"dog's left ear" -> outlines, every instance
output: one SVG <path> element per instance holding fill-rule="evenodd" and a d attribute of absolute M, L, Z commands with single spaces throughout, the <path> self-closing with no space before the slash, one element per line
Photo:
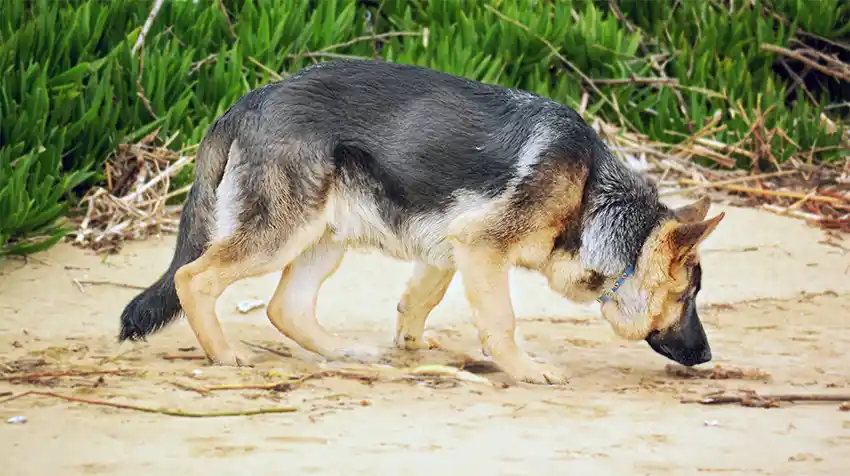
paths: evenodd
<path fill-rule="evenodd" d="M 711 204 L 709 198 L 706 196 L 691 204 L 683 206 L 673 210 L 673 213 L 676 219 L 684 223 L 694 223 L 705 219 Z"/>
<path fill-rule="evenodd" d="M 677 258 L 682 258 L 686 256 L 700 243 L 710 235 L 725 216 L 725 212 L 722 212 L 713 218 L 706 220 L 694 222 L 678 224 L 668 232 L 667 240 Z"/>

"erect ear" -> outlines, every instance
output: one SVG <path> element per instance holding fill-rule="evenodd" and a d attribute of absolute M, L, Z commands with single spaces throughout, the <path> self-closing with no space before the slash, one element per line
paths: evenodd
<path fill-rule="evenodd" d="M 722 212 L 712 219 L 689 223 L 685 223 L 677 225 L 668 233 L 667 240 L 673 250 L 674 255 L 678 258 L 682 258 L 688 254 L 701 242 L 711 234 L 719 223 L 725 216 L 725 212 Z"/>
<path fill-rule="evenodd" d="M 706 196 L 695 202 L 678 208 L 673 210 L 674 215 L 678 221 L 685 223 L 694 223 L 705 219 L 711 204 L 710 199 Z"/>

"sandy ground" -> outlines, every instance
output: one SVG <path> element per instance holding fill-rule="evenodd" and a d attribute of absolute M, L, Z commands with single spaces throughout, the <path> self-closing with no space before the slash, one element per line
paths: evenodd
<path fill-rule="evenodd" d="M 84 367 L 144 371 L 143 375 L 59 378 L 45 384 L 0 382 L 0 394 L 40 390 L 83 398 L 201 412 L 294 406 L 294 413 L 193 419 L 95 406 L 33 395 L 0 404 L 0 475 L 279 474 L 430 475 L 439 470 L 452 474 L 633 474 L 676 475 L 699 474 L 850 475 L 850 412 L 839 412 L 837 404 L 791 404 L 775 409 L 682 404 L 680 398 L 721 390 L 751 389 L 766 393 L 850 393 L 850 329 L 847 325 L 850 291 L 850 243 L 822 244 L 823 233 L 795 221 L 748 210 L 726 208 L 728 216 L 703 247 L 704 285 L 700 304 L 717 365 L 762 369 L 772 376 L 766 380 L 683 379 L 665 373 L 666 361 L 643 344 L 617 340 L 593 306 L 577 307 L 552 294 L 539 276 L 520 271 L 513 276 L 513 298 L 529 350 L 571 370 L 571 382 L 562 387 L 421 381 L 366 381 L 335 376 L 311 379 L 279 390 L 222 390 L 203 395 L 190 389 L 215 385 L 275 382 L 327 368 L 327 364 L 294 346 L 271 327 L 262 308 L 240 314 L 236 303 L 270 297 L 278 275 L 242 281 L 228 290 L 219 302 L 219 312 L 229 338 L 291 353 L 287 358 L 256 348 L 245 348 L 257 363 L 255 369 L 215 369 L 201 361 L 167 360 L 162 357 L 197 345 L 184 319 L 142 344 L 116 344 L 119 311 L 137 291 L 108 283 L 148 285 L 170 261 L 174 237 L 129 244 L 119 256 L 102 257 L 62 244 L 29 260 L 0 263 L 0 360 L 11 366 L 43 361 L 34 371 Z M 330 329 L 388 349 L 388 360 L 397 368 L 425 363 L 448 363 L 464 352 L 476 357 L 476 339 L 458 277 L 428 323 L 446 349 L 409 354 L 390 351 L 397 302 L 412 265 L 367 253 L 351 253 L 320 295 L 319 316 Z M 28 418 L 25 424 L 4 423 L 18 414 Z M 506 382 L 501 373 L 482 375 L 496 382 Z M 368 375 L 389 375 L 391 369 L 375 369 Z"/>

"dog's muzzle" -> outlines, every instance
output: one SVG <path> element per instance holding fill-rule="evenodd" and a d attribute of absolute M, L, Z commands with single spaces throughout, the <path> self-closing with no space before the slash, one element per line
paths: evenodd
<path fill-rule="evenodd" d="M 684 366 L 692 366 L 708 362 L 712 359 L 712 354 L 708 340 L 696 310 L 695 302 L 691 299 L 686 305 L 679 325 L 675 328 L 661 332 L 653 330 L 645 339 L 651 348 L 659 354 Z"/>

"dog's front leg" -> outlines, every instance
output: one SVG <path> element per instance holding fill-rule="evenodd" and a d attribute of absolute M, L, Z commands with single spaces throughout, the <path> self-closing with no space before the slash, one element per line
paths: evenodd
<path fill-rule="evenodd" d="M 399 348 L 411 350 L 428 348 L 429 344 L 425 342 L 424 333 L 426 320 L 431 312 L 439 303 L 443 299 L 455 273 L 455 269 L 441 269 L 419 261 L 415 266 L 413 276 L 409 279 L 406 289 L 397 306 L 397 319 L 395 343 Z"/>
<path fill-rule="evenodd" d="M 535 362 L 527 352 L 520 348 L 516 341 L 516 321 L 511 300 L 509 286 L 509 266 L 505 255 L 497 250 L 456 243 L 454 247 L 457 268 L 461 275 L 467 299 L 472 309 L 474 323 L 478 331 L 483 349 L 501 369 L 516 380 L 541 384 L 561 384 L 566 382 L 566 377 L 551 365 Z"/>

